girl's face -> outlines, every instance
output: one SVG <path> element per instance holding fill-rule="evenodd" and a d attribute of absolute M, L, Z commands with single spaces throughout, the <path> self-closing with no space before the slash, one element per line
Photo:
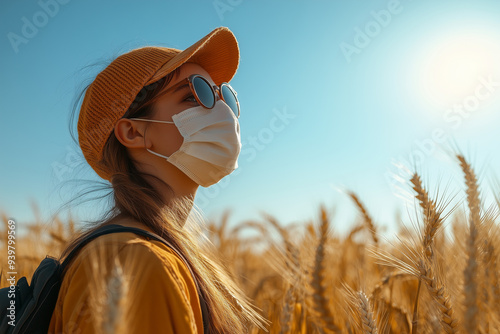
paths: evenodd
<path fill-rule="evenodd" d="M 173 90 L 159 98 L 154 105 L 153 114 L 150 118 L 156 120 L 168 121 L 172 122 L 172 116 L 181 112 L 189 108 L 195 107 L 199 105 L 193 95 L 187 82 L 185 84 Z M 153 145 L 150 149 L 164 155 L 169 156 L 178 150 L 183 142 L 183 138 L 174 123 L 170 124 L 150 123 L 145 136 L 151 141 Z M 203 76 L 213 85 L 215 84 L 209 74 L 200 65 L 193 63 L 185 63 L 180 68 L 180 72 L 178 77 L 174 77 L 165 89 L 168 89 L 192 74 L 199 74 Z"/>
<path fill-rule="evenodd" d="M 157 176 L 169 185 L 177 195 L 194 195 L 198 187 L 196 183 L 176 167 L 163 158 L 150 153 L 146 149 L 153 151 L 166 156 L 170 156 L 180 148 L 183 142 L 183 138 L 175 124 L 136 121 L 123 118 L 115 124 L 115 135 L 122 144 L 127 147 L 130 157 L 141 171 Z M 153 114 L 149 119 L 173 122 L 172 116 L 190 108 L 198 106 L 198 105 L 186 81 L 186 85 L 182 85 L 176 89 L 170 91 L 159 98 L 153 105 Z M 180 66 L 179 76 L 174 76 L 170 83 L 166 86 L 165 91 L 180 81 L 193 74 L 199 74 L 206 78 L 211 85 L 215 84 L 208 72 L 199 65 L 194 63 L 186 63 Z M 163 186 L 158 183 L 159 188 Z"/>

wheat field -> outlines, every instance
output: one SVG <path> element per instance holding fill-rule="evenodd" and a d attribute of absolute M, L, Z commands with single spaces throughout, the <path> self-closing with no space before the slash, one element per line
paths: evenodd
<path fill-rule="evenodd" d="M 347 234 L 342 236 L 335 232 L 335 221 L 324 205 L 319 205 L 318 216 L 300 224 L 285 226 L 269 214 L 263 213 L 261 221 L 244 221 L 233 227 L 228 227 L 229 211 L 217 222 L 209 222 L 208 238 L 216 246 L 217 252 L 227 265 L 227 269 L 269 322 L 266 331 L 257 327 L 249 329 L 249 333 L 421 333 L 500 333 L 500 230 L 496 215 L 500 207 L 498 200 L 488 210 L 484 206 L 479 181 L 472 166 L 462 155 L 456 155 L 457 162 L 463 173 L 463 204 L 451 207 L 443 194 L 437 194 L 431 185 L 423 184 L 421 175 L 415 173 L 407 180 L 409 189 L 413 192 L 419 219 L 410 223 L 402 223 L 396 236 L 385 236 L 362 202 L 362 195 L 347 191 L 346 195 L 359 211 L 359 217 Z M 79 232 L 73 219 L 65 222 L 56 219 L 48 228 L 41 221 L 30 225 L 26 237 L 17 241 L 17 277 L 27 276 L 29 282 L 38 264 L 47 255 L 58 256 L 71 237 Z M 1 254 L 7 254 L 8 211 L 2 214 Z M 253 230 L 256 236 L 243 238 L 239 235 L 242 230 Z M 113 332 L 113 316 L 103 328 L 103 332 Z M 6 256 L 0 256 L 2 272 L 7 272 Z M 122 303 L 110 297 L 108 303 Z M 1 287 L 7 286 L 7 282 L 2 278 Z"/>

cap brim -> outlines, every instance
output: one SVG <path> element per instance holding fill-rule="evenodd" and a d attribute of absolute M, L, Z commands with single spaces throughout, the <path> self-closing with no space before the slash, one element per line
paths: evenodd
<path fill-rule="evenodd" d="M 224 82 L 228 82 L 232 79 L 236 72 L 239 64 L 239 50 L 237 40 L 231 31 L 226 27 L 220 27 L 215 29 L 204 37 L 186 49 L 179 53 L 167 62 L 149 79 L 145 85 L 148 85 L 160 79 L 180 66 L 188 61 L 196 63 L 203 67 L 211 76 L 215 84 L 219 85 Z"/>

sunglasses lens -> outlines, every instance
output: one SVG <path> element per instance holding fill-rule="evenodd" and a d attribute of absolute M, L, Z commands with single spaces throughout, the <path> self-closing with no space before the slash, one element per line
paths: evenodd
<path fill-rule="evenodd" d="M 209 83 L 202 78 L 200 77 L 195 77 L 192 82 L 195 92 L 198 98 L 202 105 L 206 108 L 211 108 L 214 106 L 215 102 L 215 98 L 214 93 Z"/>
<path fill-rule="evenodd" d="M 224 84 L 221 87 L 222 96 L 224 100 L 224 101 L 232 110 L 237 117 L 239 116 L 239 110 L 238 101 L 236 96 L 234 92 L 228 85 Z"/>

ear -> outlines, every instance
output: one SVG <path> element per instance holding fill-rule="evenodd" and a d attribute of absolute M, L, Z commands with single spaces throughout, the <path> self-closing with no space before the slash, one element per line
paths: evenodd
<path fill-rule="evenodd" d="M 124 118 L 117 121 L 114 128 L 114 132 L 117 139 L 121 144 L 129 148 L 148 148 L 152 145 L 148 141 L 144 136 L 146 128 L 146 124 L 143 122 L 135 121 Z"/>

